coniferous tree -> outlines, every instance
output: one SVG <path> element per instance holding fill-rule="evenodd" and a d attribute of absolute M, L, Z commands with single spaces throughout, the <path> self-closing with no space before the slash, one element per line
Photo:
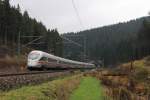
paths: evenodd
<path fill-rule="evenodd" d="M 89 57 L 88 59 L 104 60 L 105 62 L 105 64 L 117 64 L 117 63 L 130 61 L 135 59 L 139 59 L 142 58 L 142 57 L 150 54 L 149 46 L 150 41 L 149 34 L 149 23 L 147 23 L 147 21 L 150 21 L 150 17 L 148 16 L 149 17 L 138 18 L 140 19 L 132 20 L 127 22 L 121 23 L 116 24 L 102 27 L 93 29 L 91 29 L 75 33 L 72 33 L 74 32 L 64 34 L 62 35 L 80 44 L 84 45 L 82 37 L 77 37 L 80 39 L 74 38 L 76 39 L 72 38 L 73 36 L 80 35 L 84 36 L 87 38 L 86 45 L 86 50 L 88 51 L 87 56 Z M 74 45 L 69 45 L 69 47 L 67 46 L 63 46 L 65 47 L 64 50 L 66 55 L 69 55 L 71 51 L 71 55 L 66 57 L 75 59 L 77 58 L 76 55 L 80 55 L 80 54 L 82 51 L 82 49 L 80 49 Z M 81 51 L 79 52 L 77 54 L 77 51 Z M 144 20 L 146 19 L 146 22 Z M 82 58 L 79 59 L 82 60 Z M 141 36 L 138 35 L 143 35 Z M 138 38 L 139 36 L 139 40 Z"/>
<path fill-rule="evenodd" d="M 43 22 L 38 22 L 37 20 L 30 17 L 27 11 L 26 10 L 23 14 L 21 13 L 19 5 L 16 7 L 10 5 L 9 0 L 0 0 L 0 42 L 1 46 L 3 44 L 10 46 L 8 47 L 12 47 L 17 45 L 19 36 L 18 38 L 19 32 L 21 35 L 21 44 L 23 45 L 28 43 L 37 38 L 33 37 L 27 38 L 22 38 L 22 36 L 41 36 L 42 38 L 37 41 L 34 42 L 39 43 L 45 42 L 46 43 L 40 45 L 33 44 L 35 45 L 29 44 L 28 47 L 30 48 L 37 49 L 45 51 L 49 51 L 46 49 L 50 49 L 54 50 L 55 54 L 56 54 L 60 55 L 57 49 L 62 50 L 56 46 L 59 46 L 54 42 L 63 42 L 59 40 L 57 41 L 58 38 L 60 38 L 59 33 L 58 34 L 57 30 L 49 30 L 41 23 Z M 46 40 L 47 38 L 48 35 L 48 40 Z M 15 50 L 17 49 L 12 49 Z M 17 47 L 13 47 L 15 48 Z"/>

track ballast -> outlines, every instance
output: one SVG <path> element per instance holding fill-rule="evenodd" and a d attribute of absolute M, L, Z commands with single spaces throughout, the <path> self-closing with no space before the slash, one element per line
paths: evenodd
<path fill-rule="evenodd" d="M 44 71 L 28 72 L 20 73 L 0 74 L 0 90 L 5 91 L 3 90 L 8 90 L 21 87 L 25 85 L 39 84 L 49 80 L 55 79 L 55 78 L 64 76 L 72 74 L 69 72 L 71 71 L 67 71 L 63 70 L 65 71 Z"/>

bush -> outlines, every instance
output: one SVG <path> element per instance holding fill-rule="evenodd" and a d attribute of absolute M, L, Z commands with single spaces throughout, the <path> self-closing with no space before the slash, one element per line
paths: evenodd
<path fill-rule="evenodd" d="M 142 81 L 147 80 L 149 73 L 149 71 L 145 68 L 140 68 L 135 72 L 134 76 L 136 79 Z"/>

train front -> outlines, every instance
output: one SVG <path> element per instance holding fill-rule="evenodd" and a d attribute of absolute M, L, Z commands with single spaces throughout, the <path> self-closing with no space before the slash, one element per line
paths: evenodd
<path fill-rule="evenodd" d="M 39 51 L 33 51 L 31 52 L 30 52 L 28 56 L 27 67 L 29 70 L 40 68 L 41 68 L 41 64 L 39 62 L 40 58 L 41 60 L 42 53 Z"/>

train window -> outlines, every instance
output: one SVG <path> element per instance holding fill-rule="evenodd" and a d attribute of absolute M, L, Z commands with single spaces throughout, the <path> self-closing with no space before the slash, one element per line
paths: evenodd
<path fill-rule="evenodd" d="M 47 58 L 45 57 L 43 57 L 39 60 L 42 61 L 47 61 Z"/>
<path fill-rule="evenodd" d="M 30 56 L 27 58 L 34 60 L 39 58 L 40 54 L 36 53 L 32 53 L 28 55 Z"/>

